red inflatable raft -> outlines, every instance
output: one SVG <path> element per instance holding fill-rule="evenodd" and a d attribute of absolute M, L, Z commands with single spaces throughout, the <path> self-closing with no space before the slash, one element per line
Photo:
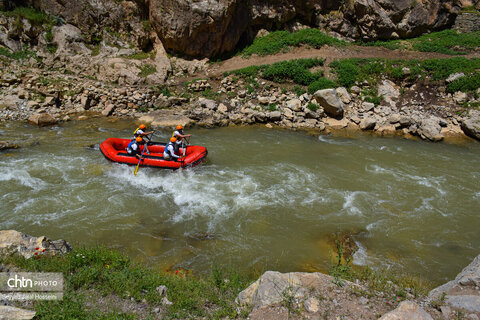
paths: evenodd
<path fill-rule="evenodd" d="M 157 142 L 149 142 L 147 146 L 148 150 L 143 153 L 143 158 L 140 163 L 140 166 L 145 167 L 153 167 L 171 169 L 176 169 L 194 166 L 201 163 L 206 157 L 208 152 L 206 148 L 202 146 L 186 146 L 185 155 L 181 161 L 168 161 L 163 158 L 163 152 L 166 144 Z M 134 156 L 129 155 L 126 150 L 127 147 L 131 140 L 129 139 L 113 138 L 109 138 L 100 144 L 100 149 L 103 155 L 108 159 L 115 162 L 133 165 L 137 165 L 139 160 Z M 183 148 L 180 148 L 180 155 L 183 155 Z M 145 146 L 141 146 L 141 152 Z"/>

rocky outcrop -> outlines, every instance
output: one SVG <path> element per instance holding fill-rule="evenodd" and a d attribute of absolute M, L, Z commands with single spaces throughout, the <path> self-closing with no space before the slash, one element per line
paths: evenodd
<path fill-rule="evenodd" d="M 63 254 L 72 250 L 70 244 L 64 240 L 59 240 L 53 241 L 44 236 L 37 237 L 33 237 L 14 230 L 2 230 L 0 233 L 0 254 L 18 254 L 28 259 L 34 256 Z"/>
<path fill-rule="evenodd" d="M 396 309 L 382 316 L 379 320 L 434 320 L 431 316 L 415 303 L 410 301 L 403 301 Z"/>
<path fill-rule="evenodd" d="M 348 38 L 361 38 L 367 40 L 413 37 L 425 32 L 452 26 L 459 8 L 456 1 L 417 1 L 403 0 L 399 1 L 387 0 L 355 0 L 347 4 L 335 1 L 311 1 L 285 0 L 272 2 L 255 0 L 250 2 L 235 0 L 223 0 L 219 1 L 205 0 L 190 2 L 175 0 L 151 0 L 150 5 L 151 20 L 155 30 L 167 49 L 193 56 L 211 57 L 232 50 L 241 39 L 250 41 L 260 28 L 273 30 L 286 29 L 297 20 L 307 25 L 326 29 Z"/>
<path fill-rule="evenodd" d="M 433 303 L 446 306 L 443 311 L 448 319 L 454 314 L 450 314 L 452 310 L 458 310 L 480 316 L 480 254 L 466 267 L 459 273 L 455 279 L 443 285 L 432 290 L 429 294 L 428 299 Z"/>

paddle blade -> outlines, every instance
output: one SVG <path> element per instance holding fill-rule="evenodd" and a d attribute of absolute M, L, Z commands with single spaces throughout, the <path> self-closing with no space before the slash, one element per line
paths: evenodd
<path fill-rule="evenodd" d="M 140 161 L 139 162 L 136 167 L 134 171 L 134 175 L 136 176 L 139 169 Z"/>

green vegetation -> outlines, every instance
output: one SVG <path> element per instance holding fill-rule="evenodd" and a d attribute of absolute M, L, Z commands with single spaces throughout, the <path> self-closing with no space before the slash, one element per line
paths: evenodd
<path fill-rule="evenodd" d="M 458 89 L 467 91 L 472 90 L 478 80 L 477 71 L 480 67 L 480 58 L 468 59 L 461 57 L 442 59 L 429 59 L 421 61 L 417 60 L 397 60 L 375 59 L 347 59 L 335 61 L 330 64 L 337 75 L 337 81 L 339 85 L 349 88 L 357 82 L 367 81 L 372 84 L 377 83 L 383 76 L 395 80 L 400 80 L 415 81 L 419 76 L 424 77 L 429 76 L 435 81 L 445 80 L 450 74 L 458 72 L 463 72 L 469 76 L 463 80 L 460 79 L 452 84 L 451 88 L 458 87 Z M 403 68 L 409 68 L 409 73 L 403 74 Z"/>
<path fill-rule="evenodd" d="M 32 57 L 37 58 L 36 54 L 32 51 L 25 49 L 19 51 L 13 52 L 4 47 L 0 47 L 0 55 L 11 59 L 20 60 L 26 59 Z"/>
<path fill-rule="evenodd" d="M 451 93 L 458 92 L 456 91 L 461 91 L 465 92 L 474 91 L 480 88 L 480 73 L 475 73 L 475 74 L 468 76 L 463 77 L 452 82 L 447 85 L 447 91 Z"/>
<path fill-rule="evenodd" d="M 152 52 L 146 53 L 148 52 L 140 52 L 133 54 L 125 56 L 126 58 L 131 59 L 141 60 L 150 59 L 154 59 L 156 54 L 153 50 Z"/>
<path fill-rule="evenodd" d="M 317 49 L 325 45 L 345 45 L 346 43 L 328 35 L 317 29 L 303 29 L 293 33 L 286 31 L 276 31 L 262 37 L 255 39 L 253 43 L 242 51 L 243 56 L 246 57 L 256 54 L 262 56 L 275 54 L 281 51 L 287 50 L 290 47 L 298 47 L 302 45 L 307 45 Z"/>
<path fill-rule="evenodd" d="M 310 102 L 307 104 L 307 108 L 314 112 L 318 110 L 319 109 L 319 105 L 315 103 Z"/>
<path fill-rule="evenodd" d="M 335 82 L 325 78 L 320 78 L 315 81 L 311 83 L 308 87 L 308 91 L 310 94 L 314 94 L 316 91 L 324 89 L 333 88 L 337 87 L 337 86 Z"/>
<path fill-rule="evenodd" d="M 138 74 L 142 77 L 146 77 L 157 72 L 157 70 L 155 66 L 154 65 L 146 64 L 147 65 L 142 65 L 140 69 L 142 71 Z"/>
<path fill-rule="evenodd" d="M 378 46 L 385 47 L 389 49 L 404 49 L 425 52 L 434 52 L 452 55 L 461 55 L 476 50 L 480 45 L 480 32 L 466 33 L 458 33 L 454 30 L 443 30 L 445 31 L 435 32 L 423 35 L 417 38 L 405 40 L 377 41 L 366 43 L 362 45 L 371 46 Z"/>
<path fill-rule="evenodd" d="M 90 249 L 77 249 L 61 257 L 54 257 L 42 256 L 36 259 L 26 259 L 16 256 L 2 256 L 0 260 L 2 264 L 14 265 L 27 272 L 61 272 L 64 276 L 64 299 L 60 301 L 39 301 L 35 303 L 34 308 L 37 312 L 37 317 L 43 319 L 134 319 L 133 315 L 123 314 L 102 313 L 101 307 L 95 305 L 95 300 L 92 296 L 92 292 L 101 296 L 115 295 L 122 299 L 134 301 L 138 303 L 144 299 L 151 307 L 162 306 L 162 296 L 155 291 L 158 286 L 164 285 L 168 288 L 167 297 L 173 304 L 165 307 L 164 318 L 234 318 L 240 315 L 236 310 L 234 300 L 240 291 L 248 286 L 247 280 L 241 277 L 237 273 L 214 267 L 209 275 L 202 278 L 197 278 L 182 270 L 175 270 L 162 272 L 136 265 L 124 254 L 101 247 Z"/>
<path fill-rule="evenodd" d="M 53 18 L 45 13 L 34 8 L 26 7 L 18 7 L 11 11 L 2 12 L 3 14 L 9 17 L 22 18 L 27 20 L 33 25 L 41 26 L 42 25 L 49 25 L 54 26 L 55 22 Z"/>
<path fill-rule="evenodd" d="M 290 80 L 297 84 L 308 85 L 317 80 L 321 77 L 321 74 L 313 73 L 308 69 L 319 66 L 323 66 L 324 61 L 319 59 L 299 59 L 297 60 L 293 60 L 280 62 L 272 64 L 273 65 L 264 66 L 262 77 L 265 79 L 280 83 L 285 81 Z"/>

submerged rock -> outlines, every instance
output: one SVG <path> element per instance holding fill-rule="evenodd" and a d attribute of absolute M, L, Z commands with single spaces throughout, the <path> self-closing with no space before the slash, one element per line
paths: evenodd
<path fill-rule="evenodd" d="M 11 143 L 7 141 L 0 141 L 0 151 L 3 150 L 12 149 L 16 149 L 20 147 L 17 144 Z"/>

